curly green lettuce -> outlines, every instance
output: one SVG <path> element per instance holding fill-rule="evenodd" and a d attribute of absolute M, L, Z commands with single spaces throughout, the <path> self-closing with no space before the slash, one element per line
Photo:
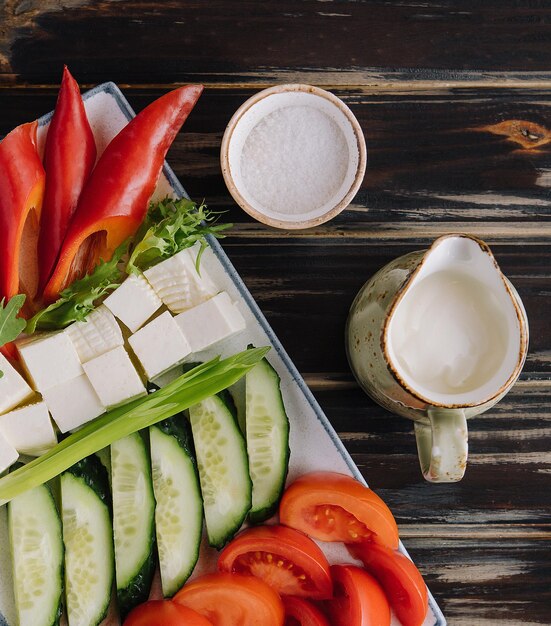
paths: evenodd
<path fill-rule="evenodd" d="M 145 220 L 135 236 L 131 254 L 126 269 L 128 274 L 138 274 L 183 250 L 190 247 L 199 242 L 201 246 L 197 260 L 198 265 L 203 251 L 207 246 L 206 235 L 212 235 L 218 238 L 224 238 L 222 231 L 231 227 L 231 224 L 217 224 L 218 214 L 208 210 L 204 204 L 198 205 L 194 202 L 185 198 L 175 200 L 168 197 L 158 202 L 151 204 Z"/>

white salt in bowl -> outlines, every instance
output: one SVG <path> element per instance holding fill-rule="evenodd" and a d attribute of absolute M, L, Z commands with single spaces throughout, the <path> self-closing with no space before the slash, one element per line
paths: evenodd
<path fill-rule="evenodd" d="M 332 219 L 349 204 L 361 185 L 366 169 L 366 144 L 360 125 L 351 110 L 336 96 L 320 88 L 302 84 L 286 84 L 263 90 L 246 101 L 231 118 L 223 137 L 221 149 L 221 166 L 225 182 L 235 201 L 250 215 L 261 222 L 277 228 L 290 229 L 301 229 L 313 227 Z"/>

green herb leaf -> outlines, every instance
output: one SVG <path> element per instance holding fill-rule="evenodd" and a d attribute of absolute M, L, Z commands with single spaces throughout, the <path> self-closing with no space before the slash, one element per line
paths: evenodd
<path fill-rule="evenodd" d="M 12 297 L 4 307 L 5 297 L 0 302 L 0 347 L 15 340 L 25 328 L 26 322 L 23 318 L 17 317 L 25 301 L 26 297 L 23 293 Z M 0 379 L 4 374 L 0 369 Z"/>
<path fill-rule="evenodd" d="M 128 248 L 128 242 L 124 242 L 116 249 L 111 260 L 106 262 L 102 261 L 97 265 L 91 273 L 72 283 L 69 287 L 62 291 L 58 300 L 33 316 L 27 323 L 26 332 L 31 333 L 37 330 L 51 330 L 64 328 L 75 321 L 83 321 L 94 308 L 98 300 L 119 286 L 123 279 L 124 273 L 120 263 Z"/>
<path fill-rule="evenodd" d="M 0 301 L 0 347 L 15 340 L 25 328 L 26 322 L 23 318 L 17 317 L 19 312 L 24 304 L 26 297 L 24 294 L 14 295 L 4 307 L 5 298 Z"/>
<path fill-rule="evenodd" d="M 209 211 L 203 203 L 197 208 L 197 204 L 185 198 L 175 200 L 168 197 L 161 201 L 151 204 L 147 216 L 135 237 L 132 253 L 128 262 L 126 270 L 130 275 L 140 273 L 177 253 L 182 250 L 200 242 L 201 248 L 198 257 L 198 263 L 202 252 L 207 245 L 205 236 L 209 234 L 219 238 L 224 237 L 220 232 L 232 226 L 229 224 L 217 224 L 218 214 Z"/>
<path fill-rule="evenodd" d="M 146 397 L 138 399 L 108 412 L 85 425 L 80 429 L 63 440 L 48 452 L 0 479 L 0 505 L 4 504 L 23 492 L 45 483 L 89 455 L 95 453 L 119 439 L 171 417 L 232 385 L 261 361 L 269 349 L 265 347 L 241 352 L 223 360 L 217 358 L 194 368 L 171 383 Z"/>

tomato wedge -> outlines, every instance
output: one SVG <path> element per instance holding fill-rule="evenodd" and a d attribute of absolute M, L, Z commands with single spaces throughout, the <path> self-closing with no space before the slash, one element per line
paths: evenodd
<path fill-rule="evenodd" d="M 326 602 L 332 626 L 389 626 L 391 621 L 390 607 L 385 595 L 377 581 L 369 574 L 361 568 L 351 565 L 335 565 L 331 567 L 334 586 L 334 598 Z"/>
<path fill-rule="evenodd" d="M 303 532 L 316 539 L 323 541 L 353 543 L 373 539 L 393 549 L 398 547 L 398 529 L 392 513 L 382 499 L 366 486 L 346 475 L 329 472 L 315 472 L 300 476 L 285 492 L 280 505 L 280 522 Z"/>
<path fill-rule="evenodd" d="M 213 626 L 283 626 L 284 614 L 283 604 L 278 594 L 263 581 L 254 577 L 235 574 L 221 573 L 215 573 L 200 577 L 185 585 L 174 597 L 174 601 L 190 608 L 204 616 L 212 622 Z"/>
<path fill-rule="evenodd" d="M 386 547 L 373 542 L 367 542 L 360 544 L 354 544 L 347 546 L 352 555 L 362 561 L 366 569 L 378 580 L 398 618 L 403 626 L 421 626 L 425 619 L 428 608 L 428 592 L 422 576 L 413 562 L 403 555 Z"/>
<path fill-rule="evenodd" d="M 285 622 L 284 626 L 329 626 L 329 622 L 322 612 L 313 604 L 301 598 L 290 596 L 284 596 L 282 599 L 285 611 Z"/>
<path fill-rule="evenodd" d="M 164 600 L 160 601 L 149 601 L 142 604 L 137 607 L 132 611 L 124 622 L 124 626 L 212 626 L 212 623 L 204 617 L 193 610 L 169 600 Z"/>
<path fill-rule="evenodd" d="M 261 526 L 248 529 L 242 532 L 221 552 L 218 562 L 219 571 L 252 575 L 263 580 L 279 593 L 304 597 L 316 600 L 329 599 L 332 594 L 332 586 L 329 563 L 320 548 L 308 537 L 302 533 L 284 526 Z"/>

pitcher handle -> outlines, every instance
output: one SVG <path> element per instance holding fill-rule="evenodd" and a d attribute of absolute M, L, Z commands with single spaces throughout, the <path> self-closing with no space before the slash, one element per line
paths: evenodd
<path fill-rule="evenodd" d="M 415 422 L 415 432 L 421 469 L 426 480 L 430 482 L 456 482 L 462 479 L 466 468 L 468 452 L 468 431 L 464 409 L 435 409 L 427 410 L 430 424 Z"/>

